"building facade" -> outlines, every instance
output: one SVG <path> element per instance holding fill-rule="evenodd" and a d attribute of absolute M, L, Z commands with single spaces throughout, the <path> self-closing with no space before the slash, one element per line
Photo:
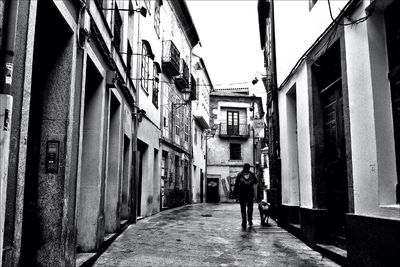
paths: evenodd
<path fill-rule="evenodd" d="M 74 265 L 77 253 L 98 250 L 107 235 L 119 232 L 123 220 L 131 219 L 129 214 L 121 215 L 121 211 L 132 206 L 130 189 L 121 185 L 131 178 L 132 157 L 134 133 L 134 107 L 136 100 L 136 90 L 129 72 L 127 55 L 123 54 L 128 44 L 133 41 L 127 30 L 132 22 L 127 12 L 120 11 L 129 8 L 126 1 L 112 1 L 112 8 L 99 1 L 82 2 L 64 1 L 16 1 L 16 35 L 7 38 L 15 38 L 14 63 L 15 72 L 13 77 L 10 94 L 14 97 L 13 116 L 10 130 L 12 134 L 10 145 L 5 225 L 2 262 L 3 266 L 22 264 L 57 265 Z"/>
<path fill-rule="evenodd" d="M 210 94 L 214 89 L 208 72 L 204 60 L 200 57 L 194 54 L 193 53 L 192 63 L 193 71 L 193 75 L 196 81 L 196 100 L 191 102 L 192 113 L 193 117 L 191 122 L 192 126 L 192 147 L 193 151 L 192 178 L 191 186 L 192 184 L 192 203 L 200 203 L 205 201 L 205 185 L 206 163 L 206 141 L 207 136 L 210 132 Z"/>
<path fill-rule="evenodd" d="M 329 253 L 342 263 L 351 266 L 389 266 L 398 264 L 400 244 L 399 168 L 397 95 L 398 86 L 399 44 L 398 37 L 400 4 L 395 1 L 301 1 L 289 4 L 282 1 L 262 1 L 272 7 L 273 23 L 265 14 L 260 23 L 272 24 L 277 35 L 275 39 L 264 38 L 266 50 L 276 53 L 277 97 L 279 121 L 269 122 L 279 126 L 279 136 L 272 141 L 279 142 L 281 163 L 281 198 L 282 204 L 279 222 L 296 233 L 313 247 Z M 288 19 L 297 22 L 288 26 Z M 288 44 L 295 42 L 299 43 L 294 47 Z"/>
<path fill-rule="evenodd" d="M 190 169 L 192 163 L 191 120 L 191 107 L 182 101 L 182 91 L 189 89 L 190 101 L 196 98 L 195 80 L 190 73 L 192 49 L 198 42 L 198 36 L 184 1 L 128 1 L 124 0 L 102 1 L 37 1 L 5 0 L 0 2 L 0 16 L 7 26 L 2 32 L 2 51 L 8 51 L 0 64 L 6 67 L 1 79 L 0 104 L 2 128 L 1 134 L 0 187 L 0 256 L 2 266 L 33 265 L 56 266 L 72 266 L 80 264 L 100 251 L 131 223 L 135 223 L 137 219 L 159 212 L 164 202 L 168 207 L 189 202 L 191 198 Z M 169 173 L 170 183 L 166 184 L 165 173 Z M 165 166 L 164 155 L 172 160 Z"/>
<path fill-rule="evenodd" d="M 211 128 L 216 127 L 217 131 L 214 137 L 207 140 L 207 166 L 206 189 L 207 202 L 229 201 L 236 198 L 233 194 L 233 188 L 237 174 L 242 171 L 244 163 L 249 163 L 258 180 L 262 177 L 262 171 L 259 164 L 261 161 L 261 147 L 262 143 L 256 135 L 254 122 L 263 118 L 264 114 L 261 98 L 248 95 L 248 91 L 243 92 L 243 88 L 237 89 L 233 88 L 229 90 L 225 89 L 217 90 L 211 93 L 210 98 L 211 120 Z M 262 198 L 262 194 L 257 189 L 258 197 Z M 260 182 L 258 188 L 263 184 Z"/>
<path fill-rule="evenodd" d="M 199 42 L 199 38 L 186 4 L 184 1 L 169 1 L 164 3 L 162 14 L 163 23 L 162 34 L 162 75 L 160 103 L 161 119 L 161 208 L 168 208 L 191 202 L 191 168 L 192 162 L 191 113 L 192 115 L 190 101 L 196 99 L 196 83 L 192 73 L 192 50 Z M 188 99 L 184 99 L 184 93 L 188 94 Z"/>
<path fill-rule="evenodd" d="M 159 92 L 162 81 L 161 77 L 162 51 L 162 31 L 163 11 L 165 3 L 158 1 L 140 1 L 136 9 L 143 7 L 148 11 L 146 17 L 141 16 L 137 16 L 137 21 L 132 29 L 133 32 L 137 32 L 136 44 L 133 50 L 133 58 L 135 62 L 132 69 L 135 76 L 135 84 L 138 91 L 138 105 L 140 112 L 140 119 L 138 123 L 137 143 L 138 159 L 137 201 L 136 212 L 137 217 L 145 217 L 151 215 L 160 211 L 160 174 L 161 162 L 160 139 L 161 137 Z"/>

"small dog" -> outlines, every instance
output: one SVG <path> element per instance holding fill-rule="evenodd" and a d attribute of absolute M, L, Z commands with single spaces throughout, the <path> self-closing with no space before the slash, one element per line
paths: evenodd
<path fill-rule="evenodd" d="M 258 208 L 260 213 L 261 221 L 261 225 L 268 225 L 268 223 L 270 212 L 270 204 L 268 203 L 264 200 L 263 200 L 258 204 Z"/>

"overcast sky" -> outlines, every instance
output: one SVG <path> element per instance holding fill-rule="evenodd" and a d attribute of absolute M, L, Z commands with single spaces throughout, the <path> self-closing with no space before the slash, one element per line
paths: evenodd
<path fill-rule="evenodd" d="M 197 46 L 194 50 L 195 53 L 203 58 L 212 81 L 216 88 L 221 84 L 235 86 L 250 86 L 256 72 L 266 73 L 263 66 L 263 55 L 260 46 L 258 23 L 257 0 L 223 0 L 219 1 L 213 0 L 185 0 L 188 6 L 193 20 L 199 36 L 202 47 Z"/>

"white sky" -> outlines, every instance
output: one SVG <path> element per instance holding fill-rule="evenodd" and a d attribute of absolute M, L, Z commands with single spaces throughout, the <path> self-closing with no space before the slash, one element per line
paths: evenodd
<path fill-rule="evenodd" d="M 244 83 L 248 82 L 250 84 L 235 84 L 229 86 L 236 86 L 240 87 L 245 86 L 251 87 L 251 82 L 257 72 L 265 73 L 263 61 L 263 56 L 260 44 L 258 23 L 257 0 L 222 0 L 218 1 L 214 0 L 185 0 L 188 6 L 193 20 L 199 36 L 202 47 L 198 45 L 194 50 L 195 53 L 203 58 L 212 81 L 215 87 L 227 87 L 231 84 L 236 83 Z"/>

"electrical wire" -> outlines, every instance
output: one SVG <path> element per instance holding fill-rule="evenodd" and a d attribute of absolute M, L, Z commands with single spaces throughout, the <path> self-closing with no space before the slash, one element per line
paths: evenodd
<path fill-rule="evenodd" d="M 312 50 L 326 38 L 328 34 L 332 34 L 328 37 L 328 41 L 335 40 L 331 38 L 334 33 L 335 35 L 338 26 L 346 26 L 358 24 L 363 22 L 367 20 L 372 14 L 375 8 L 376 0 L 370 0 L 370 4 L 371 8 L 366 16 L 347 24 L 339 23 L 339 19 L 341 19 L 349 7 L 352 2 L 353 1 L 349 1 L 336 18 L 334 18 L 331 9 L 330 0 L 327 0 L 331 18 L 333 21 L 317 39 L 313 44 L 313 45 L 309 47 L 299 59 L 291 70 L 290 72 L 281 84 L 280 87 L 281 88 L 287 83 L 296 72 L 299 67 L 309 56 Z M 324 47 L 325 50 L 330 47 L 328 46 L 329 42 L 327 42 L 325 46 L 318 50 L 316 54 L 317 56 L 321 52 Z"/>
<path fill-rule="evenodd" d="M 333 22 L 337 23 L 338 25 L 345 26 L 349 26 L 358 24 L 366 21 L 372 14 L 374 10 L 375 6 L 376 0 L 370 0 L 370 4 L 371 8 L 368 12 L 367 15 L 363 17 L 353 21 L 349 18 L 346 19 L 350 20 L 350 23 L 340 23 L 337 16 L 337 18 L 335 18 L 333 17 L 331 5 L 330 0 L 327 0 L 329 9 L 330 16 Z"/>
<path fill-rule="evenodd" d="M 238 82 L 234 83 L 214 84 L 202 84 L 200 83 L 195 85 L 198 86 L 211 87 L 215 87 L 217 86 L 223 88 L 222 86 L 227 86 L 244 84 L 249 84 L 252 82 L 248 81 L 250 82 Z M 163 80 L 162 79 L 161 83 L 165 83 L 170 85 L 174 85 L 176 83 L 174 82 L 170 82 Z M 145 79 L 151 81 L 154 79 Z M 135 80 L 137 79 L 132 79 Z M 141 80 L 140 78 L 139 80 Z"/>

